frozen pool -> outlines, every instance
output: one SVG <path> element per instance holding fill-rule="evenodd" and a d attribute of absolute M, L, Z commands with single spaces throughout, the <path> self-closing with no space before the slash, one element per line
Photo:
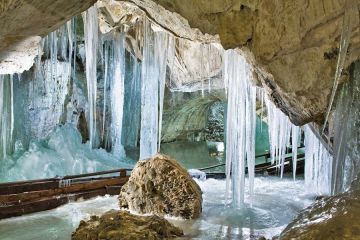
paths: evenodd
<path fill-rule="evenodd" d="M 203 191 L 203 212 L 201 218 L 196 220 L 184 220 L 168 218 L 170 221 L 183 229 L 185 233 L 184 239 L 251 239 L 251 236 L 265 236 L 269 238 L 279 233 L 292 219 L 299 211 L 311 203 L 310 197 L 304 194 L 304 182 L 301 180 L 295 182 L 291 179 L 280 179 L 276 177 L 257 177 L 255 180 L 255 195 L 252 209 L 247 201 L 244 209 L 234 209 L 226 204 L 225 193 L 225 180 L 219 180 L 209 179 L 204 181 L 196 180 Z M 0 239 L 5 240 L 48 240 L 57 239 L 61 240 L 70 239 L 71 233 L 78 225 L 80 220 L 88 218 L 94 214 L 100 214 L 108 210 L 117 208 L 117 197 L 100 197 L 87 201 L 71 203 L 53 210 L 35 214 L 0 221 Z"/>

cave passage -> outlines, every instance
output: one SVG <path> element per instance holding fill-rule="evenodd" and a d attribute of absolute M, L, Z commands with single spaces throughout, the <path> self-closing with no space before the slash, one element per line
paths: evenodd
<path fill-rule="evenodd" d="M 112 209 L 120 210 L 117 196 L 133 177 L 130 170 L 141 167 L 141 161 L 151 161 L 159 152 L 175 159 L 203 192 L 200 218 L 190 220 L 172 216 L 170 207 L 161 205 L 166 220 L 182 230 L 186 239 L 270 239 L 292 233 L 291 226 L 301 226 L 303 209 L 323 201 L 335 201 L 336 197 L 356 192 L 356 178 L 359 171 L 358 156 L 359 62 L 352 64 L 349 72 L 350 80 L 342 84 L 337 97 L 332 96 L 330 107 L 335 106 L 331 113 L 327 112 L 324 126 L 320 126 L 319 121 L 300 126 L 293 124 L 291 114 L 284 110 L 284 102 L 272 91 L 276 87 L 267 82 L 268 89 L 259 84 L 260 73 L 254 66 L 254 60 L 242 47 L 225 50 L 216 37 L 200 33 L 200 38 L 192 39 L 182 37 L 172 30 L 160 24 L 134 3 L 118 3 L 122 8 L 116 23 L 106 4 L 97 3 L 81 14 L 73 17 L 57 29 L 41 39 L 32 67 L 28 70 L 0 76 L 0 211 L 9 211 L 10 218 L 0 220 L 0 239 L 71 239 L 81 220 L 89 220 L 91 215 L 101 215 Z M 146 183 L 141 190 L 160 202 L 165 201 L 156 188 L 156 172 L 149 168 L 143 175 Z M 34 207 L 36 203 L 49 200 L 49 191 L 59 207 Z M 339 80 L 345 59 L 342 51 L 335 81 Z M 102 174 L 100 178 L 93 177 L 92 173 L 126 168 L 127 170 Z M 126 179 L 122 182 L 90 188 L 102 181 L 118 181 Z M 87 188 L 67 193 L 78 184 L 85 184 Z M 141 205 L 156 204 L 155 200 L 145 200 Z M 26 204 L 39 211 L 24 210 Z M 180 187 L 175 185 L 169 180 L 167 188 Z M 241 5 L 240 11 L 248 11 L 247 6 Z M 132 17 L 124 17 L 127 10 Z M 163 176 L 171 175 L 171 168 Z M 46 188 L 39 187 L 45 181 Z"/>

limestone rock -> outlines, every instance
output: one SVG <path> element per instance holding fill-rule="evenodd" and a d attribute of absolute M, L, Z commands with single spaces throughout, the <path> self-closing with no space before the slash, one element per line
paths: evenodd
<path fill-rule="evenodd" d="M 292 239 L 303 240 L 313 239 L 322 240 L 334 239 L 351 240 L 360 239 L 360 226 L 359 222 L 360 218 L 360 189 L 358 188 L 345 193 L 330 197 L 320 199 L 306 209 L 302 211 L 296 219 L 286 227 L 280 236 L 280 240 L 288 240 Z"/>
<path fill-rule="evenodd" d="M 224 98 L 220 92 L 215 93 L 215 90 L 210 94 L 206 91 L 202 97 L 201 92 L 188 93 L 172 92 L 167 91 L 165 98 L 167 100 L 164 105 L 163 118 L 162 138 L 162 142 L 185 141 L 197 141 L 214 140 L 223 141 L 223 129 L 224 131 L 223 123 L 224 115 L 218 116 L 217 118 L 212 115 L 217 113 L 213 106 L 220 102 Z"/>
<path fill-rule="evenodd" d="M 17 1 L 9 0 L 5 0 L 0 3 L 0 73 L 5 74 L 20 73 L 30 68 L 35 57 L 38 53 L 38 43 L 40 39 L 38 36 L 42 37 L 58 28 L 73 16 L 80 13 L 88 8 L 96 2 L 96 0 L 83 0 L 79 1 L 65 0 L 21 0 Z M 19 64 L 19 59 L 27 63 L 25 64 Z"/>
<path fill-rule="evenodd" d="M 162 217 L 156 216 L 140 216 L 131 214 L 126 211 L 118 211 L 112 210 L 99 217 L 93 215 L 89 221 L 81 221 L 79 226 L 72 235 L 72 240 L 115 240 L 119 239 L 124 240 L 147 240 L 168 239 L 172 239 L 183 235 L 182 230 L 174 226 Z"/>
<path fill-rule="evenodd" d="M 173 91 L 193 92 L 200 90 L 204 87 L 214 89 L 223 89 L 224 85 L 222 75 L 222 58 L 224 49 L 219 42 L 218 37 L 202 33 L 196 29 L 191 28 L 185 19 L 176 13 L 172 13 L 160 6 L 152 2 L 147 2 L 146 7 L 138 6 L 131 2 L 119 1 L 102 0 L 98 2 L 100 30 L 102 33 L 106 34 L 121 26 L 126 26 L 127 32 L 126 38 L 127 42 L 126 46 L 128 51 L 134 54 L 137 58 L 142 59 L 142 53 L 141 49 L 143 37 L 143 31 L 139 31 L 142 27 L 145 18 L 149 17 L 152 21 L 152 16 L 156 13 L 156 18 L 152 27 L 158 31 L 167 31 L 176 36 L 171 42 L 175 50 L 173 54 L 169 53 L 169 68 L 168 69 L 170 78 L 166 85 Z M 157 28 L 158 23 L 162 28 Z"/>
<path fill-rule="evenodd" d="M 184 168 L 183 168 L 173 159 L 165 155 L 158 154 L 151 159 L 139 161 L 132 172 L 128 182 L 122 188 L 119 198 L 119 203 L 121 208 L 127 208 L 142 214 L 151 213 L 161 215 L 169 215 L 189 219 L 198 218 L 202 210 L 202 193 L 200 188 Z"/>
<path fill-rule="evenodd" d="M 130 0 L 149 13 L 152 19 L 165 18 L 159 15 L 159 11 L 154 11 L 154 4 L 148 2 L 155 2 L 172 13 L 176 12 L 186 19 L 191 27 L 200 29 L 201 32 L 219 36 L 222 45 L 226 48 L 241 48 L 246 55 L 247 59 L 252 63 L 261 83 L 278 107 L 289 116 L 294 123 L 300 125 L 313 121 L 321 123 L 328 104 L 328 100 L 332 87 L 338 55 L 339 44 L 343 23 L 345 0 L 333 1 L 302 0 L 296 1 L 282 1 L 218 0 Z M 359 11 L 354 10 L 351 18 L 354 24 L 345 69 L 352 62 L 359 58 L 360 41 L 359 20 Z M 353 1 L 353 9 L 359 6 L 359 1 Z M 347 76 L 345 71 L 343 78 L 345 80 Z"/>

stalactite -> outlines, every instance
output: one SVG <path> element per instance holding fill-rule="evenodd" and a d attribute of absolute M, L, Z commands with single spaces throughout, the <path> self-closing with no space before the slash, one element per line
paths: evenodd
<path fill-rule="evenodd" d="M 228 88 L 228 101 L 227 112 L 226 135 L 226 166 L 227 186 L 226 194 L 228 199 L 230 190 L 230 181 L 232 190 L 232 205 L 237 208 L 244 206 L 245 174 L 245 166 L 247 161 L 249 175 L 250 203 L 253 196 L 254 180 L 255 150 L 256 105 L 256 88 L 251 85 L 250 74 L 245 59 L 233 50 L 229 50 L 225 52 L 224 61 L 224 80 L 227 84 Z"/>
<path fill-rule="evenodd" d="M 108 140 L 107 139 L 105 135 L 106 118 L 107 102 L 108 83 L 109 73 L 109 68 L 112 63 L 112 62 L 110 59 L 110 55 L 112 55 L 112 51 L 111 44 L 109 44 L 109 41 L 104 41 L 103 45 L 103 49 L 104 53 L 103 54 L 104 59 L 103 60 L 104 62 L 103 66 L 104 72 L 104 80 L 103 99 L 103 109 L 102 128 L 102 133 L 101 138 L 104 143 Z"/>
<path fill-rule="evenodd" d="M 96 100 L 97 98 L 97 67 L 98 39 L 98 26 L 97 7 L 93 6 L 86 11 L 83 15 L 84 23 L 84 30 L 86 62 L 86 69 L 87 89 L 88 93 L 89 115 L 89 120 L 90 146 L 95 147 L 98 145 L 97 132 Z"/>
<path fill-rule="evenodd" d="M 335 194 L 343 192 L 350 188 L 352 182 L 359 176 L 360 168 L 360 163 L 359 159 L 360 151 L 359 137 L 360 113 L 360 62 L 358 61 L 351 66 L 350 73 L 350 80 L 344 85 L 337 101 L 335 114 L 334 115 L 334 139 L 333 148 L 334 156 L 331 189 L 332 194 Z"/>
<path fill-rule="evenodd" d="M 129 59 L 126 66 L 125 91 L 125 96 L 124 109 L 122 138 L 122 142 L 124 146 L 134 147 L 138 147 L 139 134 L 140 130 L 141 108 L 141 63 L 136 57 L 129 53 L 127 54 Z"/>
<path fill-rule="evenodd" d="M 113 44 L 114 58 L 113 57 L 114 62 L 113 69 L 112 78 L 110 78 L 111 90 L 111 107 L 112 125 L 111 123 L 112 149 L 113 153 L 120 156 L 124 156 L 125 154 L 122 144 L 121 140 L 122 134 L 123 112 L 124 104 L 124 90 L 125 68 L 125 35 L 122 31 L 121 33 L 116 32 L 114 36 Z"/>
<path fill-rule="evenodd" d="M 265 102 L 267 110 L 269 131 L 271 159 L 272 165 L 274 162 L 279 169 L 280 167 L 280 177 L 283 177 L 283 174 L 285 158 L 286 150 L 289 145 L 290 141 L 290 137 L 292 126 L 292 124 L 287 116 L 270 101 L 266 95 L 265 97 Z"/>
<path fill-rule="evenodd" d="M 0 122 L 0 135 L 1 133 L 0 142 L 0 158 L 6 158 L 6 156 L 12 153 L 13 149 L 13 143 L 14 121 L 14 101 L 13 80 L 12 76 L 8 75 L 0 75 L 0 116 L 1 114 Z"/>
<path fill-rule="evenodd" d="M 312 131 L 309 126 L 304 126 L 305 140 L 305 183 L 307 192 L 316 194 L 321 195 L 329 195 L 331 192 L 332 156 L 331 155 Z"/>
<path fill-rule="evenodd" d="M 159 145 L 158 142 L 162 140 L 159 138 L 159 132 L 160 116 L 163 111 L 159 109 L 162 105 L 164 89 L 166 70 L 168 38 L 168 33 L 161 31 L 153 31 L 150 21 L 146 19 L 144 22 L 144 36 L 142 70 L 142 88 L 141 111 L 141 122 L 140 145 L 140 159 L 145 159 L 153 156 L 158 150 Z"/>
<path fill-rule="evenodd" d="M 293 167 L 292 165 L 293 171 L 293 179 L 296 180 L 296 174 L 297 164 L 297 160 L 298 148 L 299 138 L 301 134 L 301 131 L 299 127 L 294 125 L 292 125 L 292 130 L 291 128 L 292 134 L 292 155 Z"/>
<path fill-rule="evenodd" d="M 324 133 L 332 107 L 340 80 L 341 74 L 343 70 L 346 58 L 352 32 L 352 30 L 356 23 L 358 14 L 358 6 L 357 8 L 358 2 L 355 0 L 345 0 L 345 10 L 343 20 L 343 25 L 340 42 L 339 52 L 333 86 L 328 106 L 326 113 L 325 120 L 322 130 L 322 133 Z"/>

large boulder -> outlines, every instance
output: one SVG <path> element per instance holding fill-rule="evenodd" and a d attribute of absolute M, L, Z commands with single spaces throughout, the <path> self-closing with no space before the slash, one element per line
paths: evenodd
<path fill-rule="evenodd" d="M 189 219 L 198 218 L 202 210 L 202 193 L 200 188 L 184 168 L 183 168 L 173 159 L 165 155 L 159 154 L 150 159 L 139 161 L 132 172 L 128 182 L 122 188 L 119 198 L 119 203 L 121 208 L 127 208 L 142 214 L 149 213 L 157 214 L 162 216 L 169 215 Z"/>
<path fill-rule="evenodd" d="M 81 221 L 79 226 L 72 235 L 72 240 L 115 240 L 119 239 L 124 240 L 146 240 L 169 239 L 175 238 L 183 235 L 183 231 L 173 225 L 163 218 L 158 216 L 140 216 L 131 214 L 126 211 L 120 211 L 112 210 L 99 217 L 93 215 L 89 221 Z"/>

